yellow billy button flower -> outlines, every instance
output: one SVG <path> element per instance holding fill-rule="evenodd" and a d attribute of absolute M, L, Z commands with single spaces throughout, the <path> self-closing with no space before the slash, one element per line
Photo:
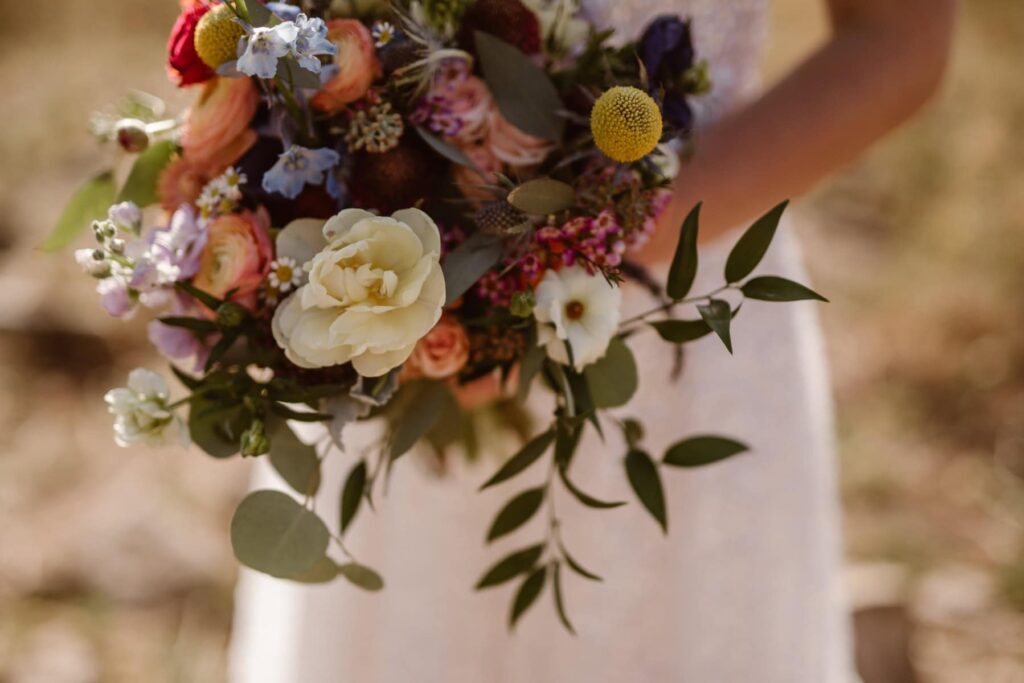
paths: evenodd
<path fill-rule="evenodd" d="M 245 33 L 243 27 L 235 20 L 236 16 L 230 7 L 224 3 L 213 8 L 202 17 L 196 27 L 194 42 L 196 50 L 200 58 L 210 67 L 214 69 L 226 62 L 237 58 L 237 47 L 239 40 Z"/>
<path fill-rule="evenodd" d="M 591 131 L 597 147 L 605 154 L 616 161 L 626 163 L 639 160 L 651 152 L 659 142 L 662 132 L 662 117 L 657 103 L 646 92 L 634 87 L 617 86 L 608 90 L 597 99 L 590 113 Z"/>

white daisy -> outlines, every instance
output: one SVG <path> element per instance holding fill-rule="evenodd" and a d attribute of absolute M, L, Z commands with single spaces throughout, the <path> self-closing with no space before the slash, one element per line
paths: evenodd
<path fill-rule="evenodd" d="M 272 262 L 268 279 L 270 286 L 279 293 L 284 293 L 301 284 L 302 278 L 302 270 L 298 265 L 295 259 L 287 257 L 280 257 Z"/>

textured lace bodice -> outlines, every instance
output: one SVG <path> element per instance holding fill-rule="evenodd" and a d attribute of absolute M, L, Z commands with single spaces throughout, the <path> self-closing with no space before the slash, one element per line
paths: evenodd
<path fill-rule="evenodd" d="M 583 9 L 588 18 L 601 26 L 615 27 L 623 38 L 638 36 L 650 20 L 661 14 L 676 14 L 693 20 L 693 32 L 698 58 L 707 60 L 710 66 L 713 85 L 710 95 L 695 101 L 699 120 L 706 121 L 721 115 L 748 97 L 759 86 L 758 67 L 768 28 L 770 0 L 582 0 Z"/>

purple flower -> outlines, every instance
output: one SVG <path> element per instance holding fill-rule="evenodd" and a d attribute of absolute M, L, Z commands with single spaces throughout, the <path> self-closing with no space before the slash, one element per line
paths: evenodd
<path fill-rule="evenodd" d="M 665 120 L 674 127 L 685 131 L 692 127 L 693 116 L 682 88 L 682 76 L 694 65 L 695 51 L 692 39 L 690 22 L 673 15 L 663 15 L 651 22 L 642 34 L 638 46 L 638 54 L 650 78 L 650 88 L 653 95 L 660 99 Z"/>
<path fill-rule="evenodd" d="M 112 316 L 122 318 L 130 317 L 134 312 L 136 303 L 129 292 L 129 288 L 126 282 L 120 278 L 112 277 L 100 281 L 97 285 L 97 291 L 100 295 L 101 306 Z"/>
<path fill-rule="evenodd" d="M 183 328 L 166 325 L 158 320 L 154 320 L 147 325 L 147 333 L 149 340 L 160 353 L 171 360 L 178 360 L 193 359 L 195 371 L 201 371 L 209 354 L 209 347 L 204 344 L 191 332 Z"/>

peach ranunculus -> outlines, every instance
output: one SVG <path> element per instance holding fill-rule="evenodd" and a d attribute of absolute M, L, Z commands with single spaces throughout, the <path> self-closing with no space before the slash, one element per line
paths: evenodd
<path fill-rule="evenodd" d="M 196 168 L 182 156 L 177 156 L 170 161 L 160 173 L 157 184 L 157 193 L 162 207 L 166 210 L 172 212 L 183 204 L 191 204 L 196 201 L 210 178 Z"/>
<path fill-rule="evenodd" d="M 489 114 L 487 139 L 487 144 L 494 156 L 503 162 L 515 168 L 521 168 L 535 166 L 541 163 L 556 146 L 553 142 L 535 137 L 517 128 L 503 117 L 495 106 Z"/>
<path fill-rule="evenodd" d="M 468 199 L 480 202 L 495 198 L 493 191 L 487 186 L 498 184 L 497 174 L 503 170 L 501 161 L 492 153 L 490 148 L 484 143 L 479 143 L 460 146 L 460 150 L 484 173 L 484 178 L 473 169 L 463 165 L 455 165 L 452 172 L 455 185 Z"/>
<path fill-rule="evenodd" d="M 424 377 L 430 379 L 445 379 L 453 376 L 465 366 L 469 356 L 469 340 L 464 328 L 453 316 L 445 314 L 441 319 L 416 345 L 403 370 L 403 374 L 410 377 Z"/>
<path fill-rule="evenodd" d="M 205 85 L 197 101 L 189 111 L 181 136 L 181 144 L 185 157 L 194 168 L 211 177 L 216 176 L 233 163 L 256 142 L 257 133 L 249 127 L 258 105 L 260 95 L 250 78 L 215 78 Z"/>
<path fill-rule="evenodd" d="M 374 80 L 382 74 L 381 66 L 376 56 L 373 38 L 364 24 L 358 20 L 348 19 L 338 19 L 327 22 L 329 39 L 336 45 L 337 49 L 333 68 L 338 71 L 311 100 L 311 104 L 318 109 L 330 113 L 338 112 L 348 104 L 361 98 L 366 94 Z"/>
<path fill-rule="evenodd" d="M 478 140 L 485 135 L 489 114 L 493 106 L 493 100 L 491 94 L 483 80 L 475 76 L 467 76 L 453 81 L 449 86 L 450 90 L 447 95 L 450 101 L 451 113 L 458 117 L 462 122 L 462 126 L 452 138 L 456 143 L 467 144 Z"/>
<path fill-rule="evenodd" d="M 250 309 L 255 308 L 257 292 L 267 274 L 273 255 L 273 249 L 269 234 L 269 218 L 264 212 L 256 213 L 247 211 L 239 214 L 227 214 L 213 219 L 207 226 L 208 236 L 193 283 L 196 287 L 218 298 L 223 298 L 230 290 L 236 290 L 232 300 Z"/>

